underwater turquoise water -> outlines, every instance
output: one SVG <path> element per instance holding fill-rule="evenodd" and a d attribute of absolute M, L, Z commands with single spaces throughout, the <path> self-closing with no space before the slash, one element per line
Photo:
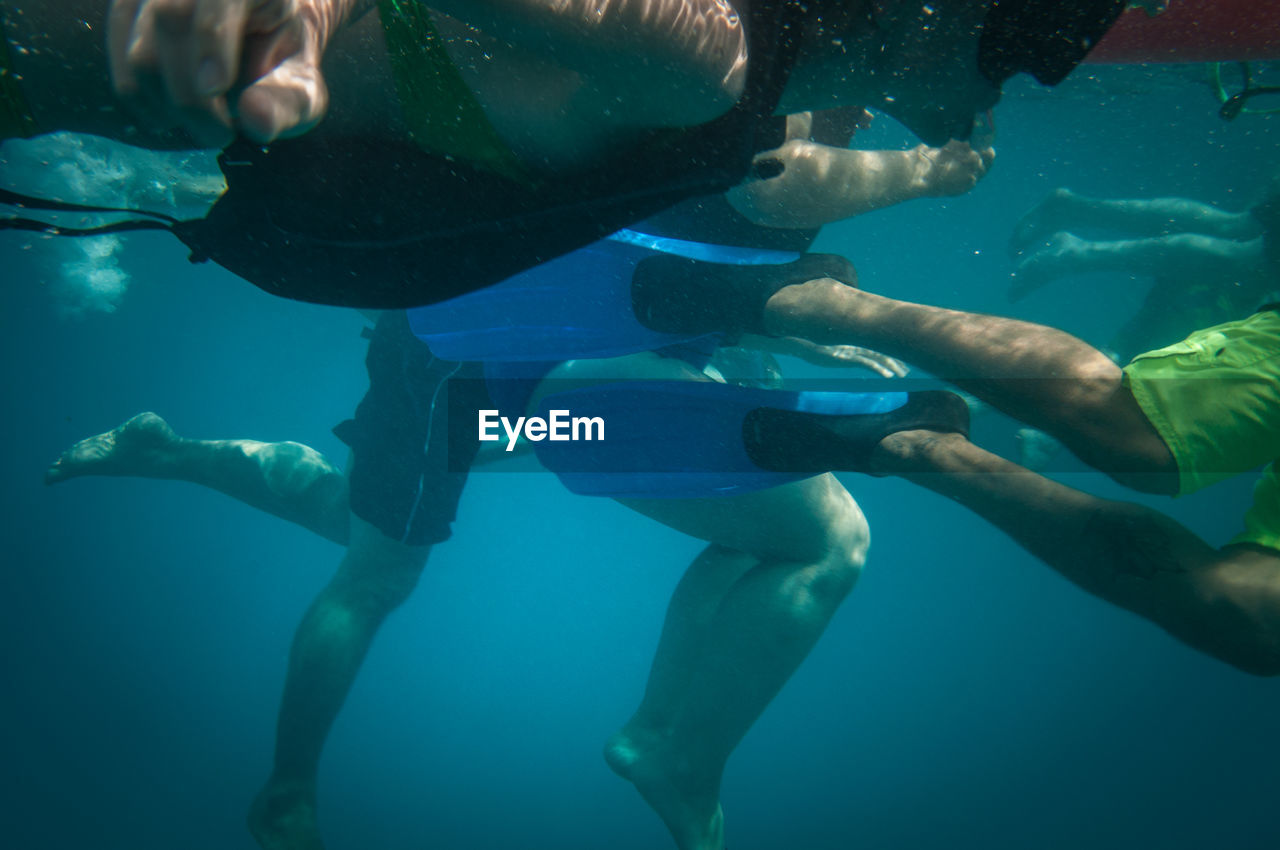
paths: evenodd
<path fill-rule="evenodd" d="M 212 266 L 190 267 L 176 241 L 150 233 L 130 237 L 119 267 L 133 279 L 114 313 L 67 319 L 56 305 L 59 256 L 48 241 L 0 234 L 5 296 L 0 333 L 8 415 L 0 418 L 0 522 L 4 756 L 0 844 L 14 848 L 249 850 L 243 812 L 269 769 L 277 701 L 293 626 L 340 559 L 340 548 L 190 484 L 92 479 L 44 489 L 42 470 L 69 443 L 151 408 L 186 435 L 300 440 L 342 460 L 346 452 L 328 428 L 348 416 L 364 391 L 362 320 L 352 312 L 275 300 Z M 963 509 L 899 481 L 844 477 L 872 524 L 873 548 L 862 580 L 816 649 L 731 760 L 722 791 L 730 848 L 986 850 L 1270 848 L 1280 844 L 1275 808 L 1280 758 L 1276 683 L 1250 678 L 1185 649 L 1138 619 L 1085 596 Z M 548 475 L 473 473 L 451 541 L 436 548 L 414 598 L 386 624 L 330 740 L 320 773 L 321 827 L 331 848 L 532 848 L 636 850 L 671 846 L 661 823 L 599 757 L 602 743 L 638 703 L 669 593 L 700 545 L 611 504 L 570 496 Z M 1191 196 L 1241 210 L 1278 159 L 1280 116 L 1223 123 L 1194 70 L 1099 69 L 1076 76 L 1051 94 L 1017 81 L 997 111 L 999 156 L 993 173 L 968 197 L 909 204 L 827 228 L 817 247 L 850 256 L 866 288 L 904 298 L 1043 320 L 1101 344 L 1141 300 L 1142 288 L 1119 276 L 1087 278 L 1008 304 L 1006 240 L 1017 217 L 1055 186 L 1111 197 Z M 1179 501 L 1147 500 L 1218 544 L 1237 532 L 1252 482 L 1241 478 Z M 1062 480 L 1110 497 L 1136 497 L 1068 463 Z M 857 141 L 866 148 L 912 144 L 883 118 Z M 1009 424 L 987 421 L 978 439 L 1011 451 Z M 796 377 L 824 373 L 788 363 Z"/>

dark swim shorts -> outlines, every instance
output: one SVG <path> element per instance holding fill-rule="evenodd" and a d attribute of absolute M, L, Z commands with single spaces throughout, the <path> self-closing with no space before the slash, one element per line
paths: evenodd
<path fill-rule="evenodd" d="M 411 333 L 404 312 L 384 312 L 372 332 L 366 361 L 371 386 L 351 419 L 334 428 L 334 433 L 353 450 L 349 477 L 351 511 L 392 539 L 411 545 L 434 544 L 448 539 L 460 496 L 479 447 L 476 410 L 492 406 L 485 392 L 480 364 L 442 361 Z"/>

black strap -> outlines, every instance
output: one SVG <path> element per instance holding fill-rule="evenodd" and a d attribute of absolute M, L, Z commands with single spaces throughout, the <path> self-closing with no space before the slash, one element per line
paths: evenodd
<path fill-rule="evenodd" d="M 56 211 L 100 213 L 122 213 L 140 215 L 173 223 L 177 223 L 179 219 L 162 213 L 126 208 L 78 204 L 36 197 L 0 188 L 0 203 L 26 208 Z"/>
<path fill-rule="evenodd" d="M 52 236 L 85 237 L 104 235 L 111 233 L 156 230 L 172 232 L 172 226 L 164 222 L 142 219 L 131 220 L 87 228 L 71 228 L 33 219 L 0 217 L 0 230 L 13 230 L 37 232 Z"/>
<path fill-rule="evenodd" d="M 111 233 L 150 230 L 161 230 L 170 231 L 179 220 L 166 214 L 125 208 L 79 204 L 35 197 L 0 188 L 0 202 L 20 208 L 27 208 L 61 212 L 80 212 L 106 214 L 124 213 L 149 217 L 141 219 L 133 219 L 87 228 L 68 227 L 34 219 L 19 217 L 0 217 L 0 230 L 13 230 L 37 232 L 52 236 L 85 237 L 104 235 Z"/>

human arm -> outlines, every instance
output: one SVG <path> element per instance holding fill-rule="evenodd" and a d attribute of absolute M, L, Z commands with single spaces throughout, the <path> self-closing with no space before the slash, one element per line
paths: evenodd
<path fill-rule="evenodd" d="M 762 226 L 789 228 L 812 228 L 917 198 L 957 195 L 969 191 L 985 175 L 995 156 L 991 147 L 975 151 L 967 143 L 954 141 L 939 149 L 922 145 L 907 151 L 866 151 L 846 149 L 793 138 L 777 149 L 760 155 L 756 160 L 776 160 L 784 166 L 777 177 L 744 183 L 727 193 L 731 204 L 745 217 Z"/>

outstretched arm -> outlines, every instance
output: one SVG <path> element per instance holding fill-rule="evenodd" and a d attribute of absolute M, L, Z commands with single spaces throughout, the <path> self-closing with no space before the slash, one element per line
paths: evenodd
<path fill-rule="evenodd" d="M 917 198 L 957 195 L 970 191 L 986 173 L 995 157 L 991 147 L 975 151 L 967 143 L 954 141 L 939 149 L 922 145 L 907 151 L 867 151 L 846 149 L 793 138 L 777 149 L 760 155 L 757 160 L 775 160 L 784 167 L 777 177 L 745 183 L 727 194 L 734 207 L 753 222 L 764 226 L 784 228 L 812 228 Z"/>

